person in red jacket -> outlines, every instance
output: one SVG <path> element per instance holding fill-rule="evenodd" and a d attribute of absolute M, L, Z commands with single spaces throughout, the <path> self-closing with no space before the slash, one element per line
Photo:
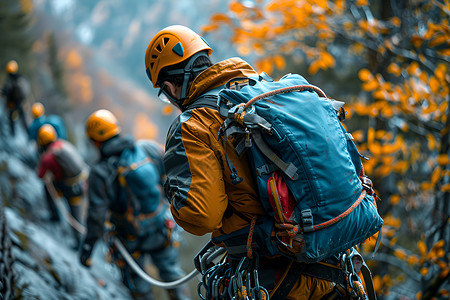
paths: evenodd
<path fill-rule="evenodd" d="M 49 124 L 45 124 L 39 130 L 37 140 L 41 155 L 37 170 L 38 177 L 43 178 L 49 176 L 53 185 L 58 195 L 52 195 L 53 197 L 62 196 L 67 200 L 69 205 L 71 214 L 78 223 L 82 223 L 82 207 L 87 176 L 87 167 L 82 158 L 72 144 L 66 140 L 58 139 L 55 129 Z M 77 249 L 80 241 L 80 233 L 74 229 L 76 243 L 75 246 Z"/>

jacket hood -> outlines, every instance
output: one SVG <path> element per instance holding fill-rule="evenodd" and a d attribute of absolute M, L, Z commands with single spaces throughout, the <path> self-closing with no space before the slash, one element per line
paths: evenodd
<path fill-rule="evenodd" d="M 102 157 L 119 156 L 121 156 L 120 155 L 124 149 L 131 148 L 134 146 L 134 141 L 133 137 L 129 136 L 122 137 L 118 135 L 104 142 L 100 148 L 100 150 Z"/>
<path fill-rule="evenodd" d="M 217 63 L 207 69 L 201 73 L 195 78 L 190 87 L 188 93 L 188 98 L 183 102 L 183 106 L 187 106 L 194 100 L 206 92 L 212 89 L 225 84 L 231 79 L 239 77 L 244 77 L 257 76 L 258 74 L 249 64 L 240 58 L 234 57 Z"/>

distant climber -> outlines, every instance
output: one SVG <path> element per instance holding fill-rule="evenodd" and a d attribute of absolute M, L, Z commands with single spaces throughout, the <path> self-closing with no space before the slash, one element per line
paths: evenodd
<path fill-rule="evenodd" d="M 59 195 L 64 197 L 68 202 L 72 216 L 80 223 L 83 223 L 82 219 L 82 208 L 84 191 L 86 187 L 87 171 L 87 166 L 73 145 L 69 142 L 58 138 L 55 129 L 49 124 L 45 124 L 38 130 L 37 142 L 41 152 L 40 161 L 37 169 L 38 177 L 43 178 L 48 172 L 52 177 L 52 182 Z M 75 244 L 74 248 L 78 248 L 81 236 L 81 234 L 74 229 Z M 51 211 L 53 219 L 55 211 Z M 52 202 L 48 205 L 52 208 Z"/>
<path fill-rule="evenodd" d="M 53 126 L 57 134 L 58 138 L 68 140 L 66 127 L 62 118 L 57 115 L 52 114 L 48 115 L 45 114 L 45 107 L 41 102 L 37 102 L 32 105 L 31 109 L 31 113 L 33 118 L 33 120 L 28 130 L 30 139 L 37 140 L 38 131 L 41 126 L 45 124 L 49 124 Z"/>
<path fill-rule="evenodd" d="M 15 121 L 19 119 L 24 127 L 25 130 L 29 130 L 28 129 L 27 121 L 24 112 L 23 107 L 27 97 L 27 92 L 28 88 L 27 84 L 25 80 L 18 72 L 18 64 L 14 59 L 8 62 L 6 67 L 7 77 L 1 91 L 2 96 L 6 99 L 6 106 L 9 112 L 9 120 L 11 133 L 14 137 L 15 133 Z"/>
<path fill-rule="evenodd" d="M 180 231 L 171 216 L 160 182 L 164 174 L 161 162 L 163 150 L 153 151 L 155 145 L 143 140 L 137 142 L 130 136 L 120 136 L 121 129 L 116 118 L 110 111 L 102 109 L 91 114 L 86 123 L 86 134 L 100 151 L 100 160 L 92 167 L 88 181 L 89 207 L 87 219 L 87 233 L 80 254 L 80 261 L 83 265 L 90 266 L 90 256 L 96 242 L 103 234 L 105 230 L 104 225 L 108 214 L 112 233 L 123 243 L 128 252 L 132 254 L 137 263 L 143 268 L 146 256 L 150 256 L 159 273 L 161 280 L 169 282 L 181 278 L 184 274 L 178 263 Z M 152 299 L 152 286 L 131 269 L 120 254 L 113 247 L 113 257 L 122 274 L 122 281 L 129 288 L 134 299 Z M 168 291 L 170 299 L 188 299 L 186 288 L 182 286 Z"/>

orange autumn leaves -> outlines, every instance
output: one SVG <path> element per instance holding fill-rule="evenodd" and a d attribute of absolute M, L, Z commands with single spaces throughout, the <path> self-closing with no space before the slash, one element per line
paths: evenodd
<path fill-rule="evenodd" d="M 400 67 L 395 64 L 388 65 L 388 72 L 395 76 L 400 76 L 403 71 L 408 80 L 395 84 L 386 80 L 379 74 L 374 75 L 367 69 L 360 70 L 358 75 L 362 83 L 362 89 L 372 94 L 374 101 L 367 104 L 360 102 L 351 104 L 350 108 L 353 113 L 371 118 L 379 117 L 390 119 L 396 115 L 411 115 L 418 119 L 431 120 L 443 124 L 447 121 L 446 111 L 448 107 L 447 97 L 449 92 L 449 78 L 447 66 L 439 63 L 434 73 L 430 75 L 419 68 L 419 64 L 414 63 Z M 404 143 L 402 135 L 398 133 L 394 139 L 392 133 L 388 133 L 383 130 L 376 130 L 369 126 L 362 148 L 370 152 L 374 157 L 365 164 L 366 171 L 370 174 L 381 177 L 387 176 L 392 172 L 403 174 L 415 163 L 420 159 L 421 148 L 417 145 L 408 146 Z M 449 163 L 449 154 L 441 154 L 428 163 L 433 170 L 430 180 L 421 184 L 422 190 L 429 190 L 435 187 L 441 177 L 449 175 L 445 168 Z M 427 133 L 426 136 L 429 152 L 438 151 L 440 134 Z M 404 122 L 399 126 L 401 131 L 405 132 L 409 131 L 408 124 Z M 450 184 L 446 184 L 439 187 L 442 192 L 450 191 Z M 363 142 L 363 137 L 360 133 L 358 141 Z M 392 201 L 393 205 L 399 201 Z M 449 129 L 444 127 L 444 131 Z"/>

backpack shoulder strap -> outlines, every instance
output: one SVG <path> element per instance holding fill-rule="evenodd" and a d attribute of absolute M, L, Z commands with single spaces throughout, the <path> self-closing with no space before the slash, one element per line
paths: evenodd
<path fill-rule="evenodd" d="M 218 110 L 218 95 L 220 91 L 224 87 L 220 86 L 218 87 L 213 89 L 205 93 L 197 98 L 189 105 L 185 107 L 185 110 L 190 110 L 203 107 L 206 107 Z"/>

